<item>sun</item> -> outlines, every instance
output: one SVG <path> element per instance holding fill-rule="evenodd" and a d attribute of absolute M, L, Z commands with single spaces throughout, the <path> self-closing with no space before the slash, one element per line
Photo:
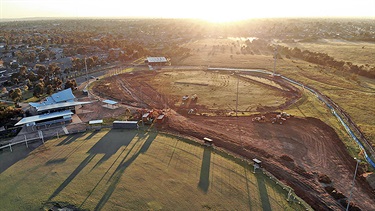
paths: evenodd
<path fill-rule="evenodd" d="M 260 15 L 255 11 L 249 12 L 247 8 L 249 8 L 248 3 L 238 2 L 238 0 L 231 0 L 235 3 L 227 4 L 223 2 L 219 1 L 214 4 L 207 2 L 203 1 L 196 5 L 198 5 L 194 10 L 194 16 L 198 18 L 209 22 L 216 23 L 223 23 L 234 22 L 254 18 Z"/>
<path fill-rule="evenodd" d="M 242 20 L 247 19 L 247 18 L 228 17 L 222 16 L 211 15 L 209 16 L 203 17 L 200 19 L 207 21 L 207 22 L 216 23 L 227 23 L 234 22 Z"/>

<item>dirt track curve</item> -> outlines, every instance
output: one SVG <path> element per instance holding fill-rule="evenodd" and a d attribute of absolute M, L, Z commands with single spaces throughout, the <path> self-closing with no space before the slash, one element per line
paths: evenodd
<path fill-rule="evenodd" d="M 127 74 L 119 76 L 115 79 L 111 78 L 104 79 L 93 89 L 96 94 L 113 98 L 125 104 L 135 106 L 146 105 L 152 108 L 162 109 L 167 107 L 172 108 L 168 113 L 168 121 L 159 129 L 200 140 L 204 137 L 210 137 L 214 139 L 214 144 L 231 152 L 250 159 L 257 158 L 263 161 L 265 169 L 294 189 L 296 193 L 316 210 L 340 210 L 344 208 L 334 198 L 327 193 L 322 184 L 318 180 L 318 175 L 326 175 L 332 180 L 334 187 L 345 195 L 349 195 L 350 186 L 356 162 L 347 152 L 345 147 L 333 129 L 320 120 L 313 118 L 303 118 L 295 117 L 288 119 L 284 125 L 252 122 L 250 117 L 213 117 L 193 115 L 186 116 L 175 111 L 174 104 L 166 93 L 157 93 L 153 80 L 155 72 L 141 73 Z M 362 177 L 357 177 L 357 182 L 353 192 L 352 201 L 363 210 L 375 210 L 375 196 Z M 295 101 L 299 93 L 294 93 L 289 96 L 286 106 Z M 284 86 L 290 90 L 290 84 Z M 125 85 L 126 89 L 120 88 Z M 109 82 L 111 86 L 106 86 Z"/>

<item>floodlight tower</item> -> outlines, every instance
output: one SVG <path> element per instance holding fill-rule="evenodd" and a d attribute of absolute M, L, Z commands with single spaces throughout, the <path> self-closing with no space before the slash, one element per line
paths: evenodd
<path fill-rule="evenodd" d="M 275 75 L 276 69 L 276 64 L 278 51 L 277 46 L 277 44 L 275 49 L 274 56 L 274 62 L 273 75 Z"/>
<path fill-rule="evenodd" d="M 88 70 L 87 69 L 86 56 L 84 61 L 85 63 L 86 77 L 86 81 L 88 81 Z"/>
<path fill-rule="evenodd" d="M 357 158 L 354 159 L 357 161 L 355 170 L 354 175 L 353 182 L 352 180 L 351 188 L 347 203 L 346 211 L 348 211 L 349 210 L 350 202 L 352 195 L 353 189 L 355 182 L 355 180 L 357 172 L 358 166 L 361 161 L 362 160 L 360 160 Z"/>
<path fill-rule="evenodd" d="M 237 75 L 237 86 L 236 101 L 236 117 L 238 117 L 238 102 L 239 88 L 239 78 L 238 71 L 236 71 Z"/>

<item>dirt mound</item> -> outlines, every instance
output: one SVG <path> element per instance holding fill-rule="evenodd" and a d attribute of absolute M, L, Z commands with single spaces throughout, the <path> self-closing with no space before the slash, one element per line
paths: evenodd
<path fill-rule="evenodd" d="M 236 154 L 246 157 L 250 159 L 255 158 L 262 160 L 263 166 L 279 179 L 292 187 L 298 195 L 308 202 L 315 210 L 342 209 L 340 202 L 333 197 L 329 196 L 323 186 L 318 180 L 319 175 L 325 175 L 332 180 L 335 185 L 335 189 L 344 199 L 346 193 L 349 193 L 349 186 L 356 163 L 348 154 L 344 145 L 339 139 L 333 129 L 318 119 L 310 118 L 292 118 L 288 119 L 286 124 L 282 125 L 267 123 L 255 123 L 251 121 L 251 117 L 212 117 L 194 116 L 184 117 L 172 111 L 169 115 L 169 120 L 164 129 L 182 134 L 199 139 L 206 137 L 213 138 L 215 146 L 224 148 Z M 354 188 L 353 200 L 360 204 L 362 208 L 367 208 L 375 209 L 374 196 L 370 194 L 371 192 L 360 177 L 362 182 Z"/>

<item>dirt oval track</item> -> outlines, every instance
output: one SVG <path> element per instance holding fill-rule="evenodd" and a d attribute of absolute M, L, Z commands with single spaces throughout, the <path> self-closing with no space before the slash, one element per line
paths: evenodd
<path fill-rule="evenodd" d="M 331 179 L 336 190 L 348 196 L 356 161 L 347 153 L 346 148 L 333 129 L 320 120 L 313 118 L 307 118 L 293 117 L 289 119 L 282 125 L 277 124 L 252 122 L 250 117 L 239 117 L 183 115 L 175 111 L 174 102 L 169 100 L 166 93 L 160 93 L 156 91 L 159 84 L 154 82 L 151 73 L 142 74 L 138 73 L 104 80 L 100 83 L 111 82 L 111 86 L 101 90 L 100 85 L 93 89 L 95 93 L 111 97 L 129 105 L 139 106 L 147 99 L 149 107 L 161 109 L 170 108 L 167 114 L 169 120 L 158 129 L 200 140 L 204 137 L 210 137 L 214 140 L 214 144 L 231 152 L 250 159 L 257 158 L 263 161 L 265 169 L 293 188 L 296 193 L 316 210 L 339 210 L 344 209 L 336 200 L 325 191 L 324 187 L 318 180 L 318 175 L 326 175 Z M 351 200 L 363 210 L 375 210 L 375 196 L 362 177 L 358 176 Z M 120 89 L 120 92 L 114 92 L 115 89 Z M 143 88 L 139 88 L 142 84 Z"/>

